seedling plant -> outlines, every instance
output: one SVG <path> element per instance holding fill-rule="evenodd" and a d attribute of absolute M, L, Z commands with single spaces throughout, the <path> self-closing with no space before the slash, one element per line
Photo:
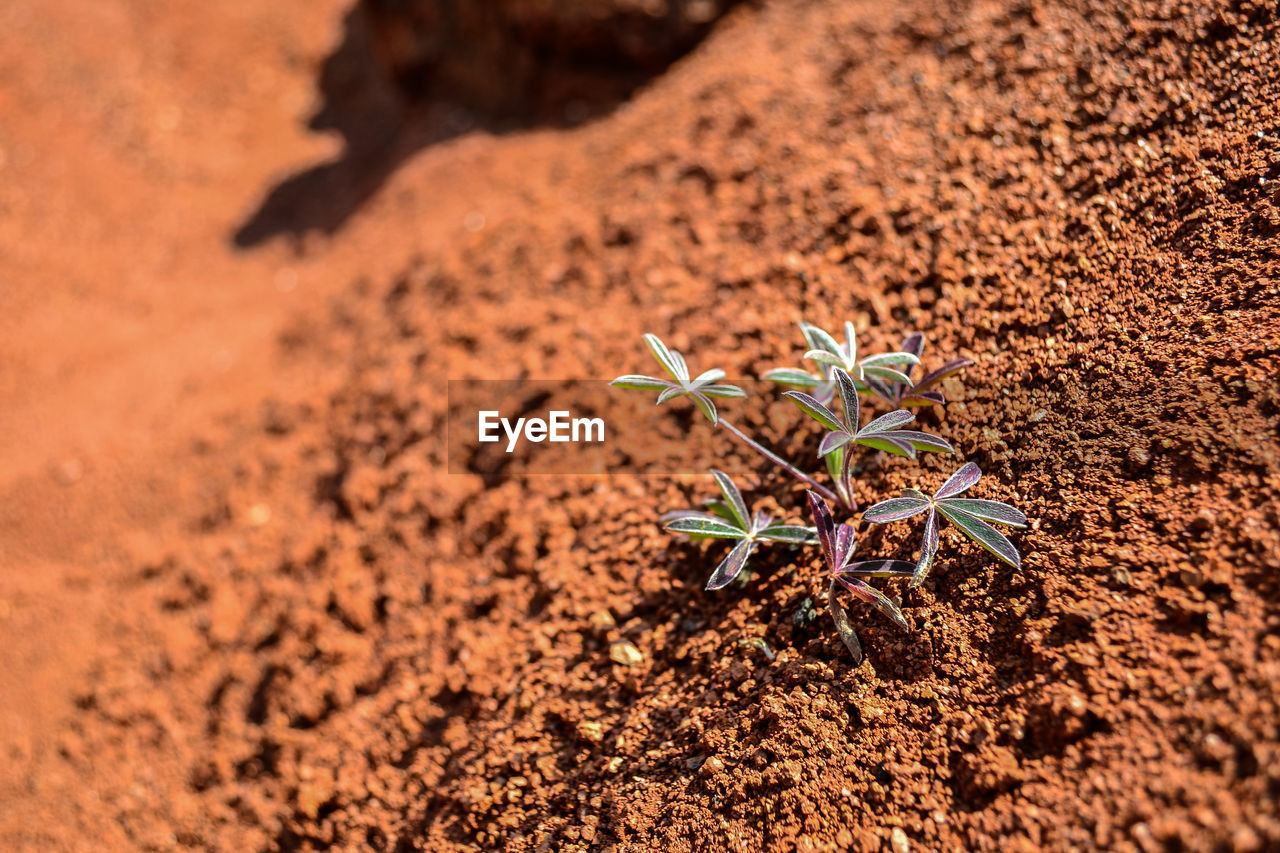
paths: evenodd
<path fill-rule="evenodd" d="M 909 589 L 921 584 L 939 552 L 939 519 L 947 520 L 969 538 L 1011 566 L 1020 568 L 1020 557 L 1012 543 L 989 522 L 1016 527 L 1026 526 L 1026 517 L 1014 507 L 996 501 L 959 497 L 977 483 L 982 474 L 974 463 L 965 463 L 931 496 L 911 488 L 864 511 L 862 521 L 888 523 L 926 514 L 919 558 L 915 562 L 886 559 L 855 561 L 856 527 L 848 521 L 836 523 L 829 502 L 851 513 L 855 508 L 852 456 L 858 447 L 913 460 L 922 452 L 955 453 L 951 443 L 930 433 L 904 428 L 916 419 L 908 408 L 946 404 L 939 383 L 972 363 L 966 359 L 952 359 L 915 382 L 912 377 L 924 348 L 924 336 L 917 332 L 908 335 L 899 351 L 859 359 L 853 325 L 846 321 L 844 344 L 814 324 L 800 324 L 814 371 L 784 367 L 767 372 L 764 378 L 792 388 L 782 395 L 825 429 L 817 450 L 833 483 L 831 489 L 728 422 L 720 413 L 713 400 L 747 396 L 741 387 L 724 383 L 725 371 L 713 368 L 693 377 L 683 356 L 652 334 L 645 335 L 646 346 L 670 378 L 626 374 L 610 383 L 621 388 L 658 392 L 657 406 L 687 396 L 714 427 L 724 428 L 773 464 L 805 484 L 813 527 L 775 522 L 764 512 L 751 513 L 739 489 L 723 471 L 711 469 L 721 497 L 708 502 L 706 511 L 684 510 L 663 515 L 666 529 L 694 540 L 725 539 L 734 543 L 712 572 L 705 589 L 720 589 L 739 577 L 755 549 L 763 543 L 818 544 L 829 576 L 828 607 L 837 631 L 857 663 L 863 659 L 860 644 L 838 593 L 844 591 L 876 608 L 904 630 L 909 626 L 897 603 L 867 581 L 886 578 L 909 578 Z M 864 393 L 895 407 L 862 425 L 859 398 Z"/>

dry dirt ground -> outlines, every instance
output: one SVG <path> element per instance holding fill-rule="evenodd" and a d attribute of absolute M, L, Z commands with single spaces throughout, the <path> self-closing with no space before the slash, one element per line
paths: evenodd
<path fill-rule="evenodd" d="M 766 2 L 736 6 L 695 50 L 618 106 L 581 125 L 475 130 L 439 109 L 371 175 L 343 166 L 343 139 L 307 130 L 327 58 L 350 33 L 347 3 L 20 2 L 0 5 L 0 848 L 18 850 L 1089 850 L 1280 850 L 1280 102 L 1280 23 L 1273 2 Z M 638 336 L 648 330 L 738 376 L 796 362 L 798 319 L 831 326 L 852 318 L 870 351 L 926 329 L 929 359 L 972 357 L 958 400 L 922 419 L 988 472 L 977 496 L 1012 501 L 1033 518 L 1017 572 L 947 534 L 933 578 L 901 599 L 911 632 L 857 610 L 866 661 L 855 668 L 825 618 L 802 618 L 826 596 L 815 551 L 764 553 L 747 584 L 703 594 L 711 553 L 661 534 L 656 516 L 707 494 L 709 480 L 480 479 L 443 470 L 447 378 L 596 377 L 652 369 Z M 936 488 L 953 461 L 870 465 L 858 485 L 863 503 L 913 483 Z M 265 198 L 309 168 L 326 177 L 292 200 L 292 227 L 245 234 Z M 862 533 L 867 555 L 911 557 L 914 529 L 904 523 Z M 749 497 L 794 512 L 802 493 L 757 467 Z M 817 433 L 754 423 L 764 440 L 807 462 Z M 707 431 L 690 423 L 691 453 L 711 453 Z M 640 653 L 626 666 L 609 654 L 624 640 Z"/>

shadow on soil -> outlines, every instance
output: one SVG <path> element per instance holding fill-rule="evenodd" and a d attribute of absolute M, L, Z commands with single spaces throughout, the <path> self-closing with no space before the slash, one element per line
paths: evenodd
<path fill-rule="evenodd" d="M 506 133 L 537 127 L 570 127 L 607 114 L 700 42 L 735 0 L 673 0 L 661 16 L 641 12 L 635 4 L 557 1 L 536 8 L 523 0 L 358 0 L 345 18 L 343 39 L 321 68 L 318 81 L 321 108 L 307 123 L 309 130 L 337 132 L 345 141 L 339 158 L 306 169 L 278 183 L 231 236 L 235 246 L 248 249 L 282 234 L 298 238 L 311 231 L 334 234 L 404 161 L 418 150 L 473 130 Z"/>

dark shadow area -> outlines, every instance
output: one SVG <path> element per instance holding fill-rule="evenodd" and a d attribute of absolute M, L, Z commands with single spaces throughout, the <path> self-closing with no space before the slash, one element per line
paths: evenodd
<path fill-rule="evenodd" d="M 233 235 L 235 246 L 252 247 L 278 235 L 300 236 L 308 231 L 335 232 L 404 160 L 420 149 L 475 129 L 503 133 L 537 127 L 569 127 L 608 113 L 695 46 L 736 0 L 668 0 L 647 5 L 611 0 L 359 0 L 346 16 L 343 41 L 324 63 L 318 79 L 321 107 L 307 124 L 314 131 L 337 131 L 345 142 L 339 158 L 307 169 L 277 184 Z"/>

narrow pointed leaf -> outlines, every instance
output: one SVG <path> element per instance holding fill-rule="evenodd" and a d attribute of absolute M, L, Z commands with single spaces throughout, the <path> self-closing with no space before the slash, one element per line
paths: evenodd
<path fill-rule="evenodd" d="M 978 499 L 950 498 L 941 502 L 947 506 L 983 520 L 1018 527 L 1025 527 L 1027 523 L 1027 518 L 1020 510 L 1002 502 Z"/>
<path fill-rule="evenodd" d="M 719 513 L 711 512 L 705 512 L 688 509 L 681 509 L 662 514 L 659 519 L 664 525 L 673 521 L 680 519 L 697 519 L 717 521 L 723 518 Z"/>
<path fill-rule="evenodd" d="M 911 487 L 900 489 L 900 495 L 904 497 L 914 497 L 928 501 L 928 496 L 919 490 Z"/>
<path fill-rule="evenodd" d="M 915 564 L 909 561 L 895 560 L 872 560 L 851 563 L 841 570 L 840 574 L 846 574 L 860 577 L 887 578 L 910 577 L 914 574 Z"/>
<path fill-rule="evenodd" d="M 688 381 L 687 369 L 684 370 L 684 375 L 681 374 L 680 363 L 674 358 L 672 353 L 662 341 L 656 335 L 645 334 L 644 339 L 651 352 L 662 367 L 674 378 L 680 381 Z"/>
<path fill-rule="evenodd" d="M 744 530 L 751 526 L 750 519 L 750 513 L 740 492 L 729 476 L 719 469 L 711 469 L 712 475 L 725 500 L 727 506 L 734 518 Z"/>
<path fill-rule="evenodd" d="M 732 581 L 741 572 L 756 544 L 750 540 L 743 540 L 736 545 L 714 570 L 705 588 L 708 591 L 722 588 Z"/>
<path fill-rule="evenodd" d="M 658 396 L 656 405 L 660 405 L 672 399 L 683 395 L 689 393 L 688 389 L 675 385 L 668 387 Z"/>
<path fill-rule="evenodd" d="M 836 551 L 836 534 L 834 520 L 824 499 L 816 492 L 808 489 L 807 494 L 816 533 L 825 561 L 832 572 L 837 571 L 838 565 L 835 561 Z"/>
<path fill-rule="evenodd" d="M 915 459 L 917 454 L 915 449 L 907 441 L 898 441 L 893 438 L 893 432 L 865 437 L 859 437 L 855 439 L 855 443 L 882 451 L 894 455 Z"/>
<path fill-rule="evenodd" d="M 814 343 L 812 350 L 824 350 L 832 354 L 839 355 L 843 355 L 842 349 L 838 342 L 827 332 L 819 327 L 810 325 L 805 338 L 811 339 Z M 806 359 L 812 356 L 806 355 Z"/>
<path fill-rule="evenodd" d="M 897 410 L 876 418 L 858 431 L 859 437 L 895 429 L 914 420 L 916 416 L 905 410 Z"/>
<path fill-rule="evenodd" d="M 845 367 L 849 362 L 841 355 L 837 353 L 831 353 L 824 349 L 816 349 L 806 352 L 804 357 L 817 363 L 830 365 L 834 367 Z"/>
<path fill-rule="evenodd" d="M 767 380 L 790 386 L 811 388 L 819 386 L 822 382 L 822 377 L 803 370 L 792 368 L 778 368 L 767 372 L 762 378 Z"/>
<path fill-rule="evenodd" d="M 717 499 L 711 499 L 704 502 L 710 514 L 718 518 L 737 524 L 737 519 L 733 512 L 725 501 Z"/>
<path fill-rule="evenodd" d="M 836 527 L 834 541 L 835 547 L 834 564 L 837 568 L 837 572 L 844 571 L 854 555 L 856 540 L 856 529 L 850 523 L 842 523 Z"/>
<path fill-rule="evenodd" d="M 870 392 L 888 402 L 897 404 L 896 394 L 899 383 L 886 383 L 879 380 L 871 379 L 867 379 L 865 383 Z"/>
<path fill-rule="evenodd" d="M 889 434 L 895 441 L 905 441 L 918 451 L 953 453 L 954 449 L 950 443 L 940 437 L 924 432 L 909 430 L 897 430 Z"/>
<path fill-rule="evenodd" d="M 941 392 L 935 391 L 924 391 L 919 393 L 913 392 L 903 397 L 900 402 L 902 406 L 917 407 L 928 405 L 943 405 L 946 401 L 944 396 Z"/>
<path fill-rule="evenodd" d="M 818 544 L 819 539 L 815 528 L 798 525 L 773 524 L 762 528 L 758 534 L 758 538 L 779 542 L 801 544 Z"/>
<path fill-rule="evenodd" d="M 609 384 L 613 386 L 627 389 L 646 390 L 657 390 L 666 389 L 672 385 L 669 381 L 657 378 L 640 375 L 624 375 L 612 380 Z"/>
<path fill-rule="evenodd" d="M 695 391 L 690 394 L 691 398 L 698 407 L 714 426 L 718 421 L 718 413 L 716 407 L 709 397 L 699 391 Z"/>
<path fill-rule="evenodd" d="M 696 388 L 696 392 L 709 397 L 720 398 L 744 398 L 747 396 L 744 390 L 737 386 L 729 385 L 704 385 Z"/>
<path fill-rule="evenodd" d="M 917 331 L 909 334 L 904 340 L 900 348 L 902 352 L 910 353 L 918 358 L 922 355 L 925 342 L 924 335 Z"/>
<path fill-rule="evenodd" d="M 717 518 L 703 518 L 686 516 L 669 521 L 664 528 L 669 531 L 689 534 L 722 538 L 741 539 L 747 535 L 746 531 L 738 528 L 727 521 L 723 521 Z"/>
<path fill-rule="evenodd" d="M 685 383 L 689 382 L 690 376 L 690 372 L 683 356 L 677 351 L 671 349 L 670 355 L 676 366 L 678 373 L 678 377 L 680 381 Z"/>
<path fill-rule="evenodd" d="M 710 369 L 699 375 L 692 383 L 695 386 L 705 385 L 722 380 L 725 376 L 725 372 L 721 369 Z"/>
<path fill-rule="evenodd" d="M 854 667 L 860 665 L 863 660 L 863 654 L 860 644 L 846 610 L 839 602 L 835 581 L 833 580 L 829 589 L 829 610 L 838 634 L 853 658 Z"/>
<path fill-rule="evenodd" d="M 875 523 L 888 523 L 903 520 L 914 516 L 927 509 L 929 505 L 928 501 L 920 498 L 910 497 L 896 497 L 877 503 L 863 512 L 863 521 Z"/>
<path fill-rule="evenodd" d="M 939 500 L 960 494 L 977 483 L 982 475 L 980 468 L 974 463 L 968 462 L 955 472 L 934 494 L 935 500 Z"/>
<path fill-rule="evenodd" d="M 828 429 L 840 431 L 846 429 L 837 416 L 828 408 L 810 395 L 796 391 L 783 392 L 782 396 L 789 399 L 808 415 Z"/>
<path fill-rule="evenodd" d="M 957 358 L 947 362 L 940 367 L 928 373 L 915 385 L 913 390 L 917 392 L 928 389 L 948 376 L 973 364 L 972 360 L 964 358 Z"/>
<path fill-rule="evenodd" d="M 893 352 L 870 356 L 859 363 L 865 368 L 870 367 L 893 367 L 897 365 L 915 365 L 919 363 L 917 356 L 907 352 Z"/>
<path fill-rule="evenodd" d="M 858 392 L 850 375 L 844 369 L 834 369 L 833 374 L 841 400 L 847 430 L 857 432 L 860 418 Z"/>
<path fill-rule="evenodd" d="M 889 367 L 869 366 L 863 366 L 861 367 L 864 376 L 874 379 L 895 382 L 905 385 L 910 385 L 910 378 L 904 373 L 900 371 Z"/>
<path fill-rule="evenodd" d="M 840 575 L 836 578 L 843 586 L 856 596 L 874 607 L 888 617 L 904 630 L 909 630 L 909 625 L 898 606 L 890 599 L 877 589 L 853 577 L 845 575 Z"/>
<path fill-rule="evenodd" d="M 924 581 L 935 560 L 939 545 L 939 525 L 937 512 L 931 509 L 927 515 L 922 539 L 921 554 L 914 571 L 909 587 L 916 588 Z"/>
<path fill-rule="evenodd" d="M 842 430 L 825 433 L 821 441 L 818 453 L 820 457 L 825 456 L 843 447 L 853 440 L 854 436 L 847 432 Z"/>
<path fill-rule="evenodd" d="M 1014 568 L 1020 568 L 1020 556 L 1010 540 L 1003 534 L 985 521 L 953 508 L 945 503 L 939 503 L 936 508 L 969 538 L 994 555 Z"/>
<path fill-rule="evenodd" d="M 844 325 L 846 340 L 846 349 L 845 351 L 848 356 L 850 362 L 856 361 L 857 350 L 855 329 L 853 323 L 846 320 Z"/>

